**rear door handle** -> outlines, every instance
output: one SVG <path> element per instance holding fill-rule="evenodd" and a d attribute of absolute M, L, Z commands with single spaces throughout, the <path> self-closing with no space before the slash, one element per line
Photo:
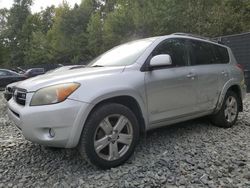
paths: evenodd
<path fill-rule="evenodd" d="M 222 75 L 227 76 L 228 76 L 228 73 L 227 72 L 223 70 L 221 73 Z"/>
<path fill-rule="evenodd" d="M 189 73 L 187 76 L 187 78 L 189 78 L 194 79 L 196 75 L 193 73 Z"/>

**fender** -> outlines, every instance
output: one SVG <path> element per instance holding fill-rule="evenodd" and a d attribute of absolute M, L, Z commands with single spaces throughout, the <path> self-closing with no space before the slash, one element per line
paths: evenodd
<path fill-rule="evenodd" d="M 70 139 L 67 144 L 66 148 L 71 148 L 77 146 L 78 143 L 83 129 L 84 129 L 84 124 L 85 124 L 88 117 L 91 112 L 96 106 L 97 105 L 103 101 L 116 97 L 126 96 L 131 97 L 136 100 L 142 113 L 142 115 L 144 119 L 145 125 L 145 127 L 146 131 L 148 127 L 148 123 L 147 108 L 142 96 L 138 95 L 140 94 L 134 90 L 130 88 L 119 88 L 121 89 L 117 89 L 114 93 L 114 90 L 109 90 L 103 91 L 102 89 L 103 94 L 101 96 L 95 95 L 93 96 L 87 106 L 89 107 L 82 109 L 81 109 L 78 115 L 80 120 L 79 121 L 75 126 L 76 126 L 71 134 Z"/>
<path fill-rule="evenodd" d="M 95 106 L 101 102 L 112 98 L 117 97 L 125 96 L 132 97 L 138 103 L 139 107 L 141 110 L 145 123 L 146 128 L 147 130 L 148 123 L 147 106 L 146 102 L 145 102 L 146 97 L 141 96 L 140 94 L 133 89 L 131 88 L 121 88 L 115 91 L 111 90 L 113 91 L 106 91 L 104 92 L 106 93 L 101 96 L 96 97 L 92 99 L 90 103 L 94 105 Z"/>

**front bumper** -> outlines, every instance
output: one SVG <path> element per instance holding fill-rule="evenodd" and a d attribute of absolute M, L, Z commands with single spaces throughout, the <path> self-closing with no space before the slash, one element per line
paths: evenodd
<path fill-rule="evenodd" d="M 90 104 L 68 99 L 61 103 L 50 105 L 41 106 L 37 106 L 33 107 L 28 105 L 29 103 L 24 106 L 18 104 L 12 99 L 8 103 L 8 114 L 10 118 L 22 132 L 22 133 L 26 139 L 39 144 L 48 146 L 55 147 L 71 148 L 76 146 L 79 140 L 84 123 L 90 110 L 91 106 Z M 55 135 L 53 138 L 49 133 L 50 128 L 54 131 Z"/>

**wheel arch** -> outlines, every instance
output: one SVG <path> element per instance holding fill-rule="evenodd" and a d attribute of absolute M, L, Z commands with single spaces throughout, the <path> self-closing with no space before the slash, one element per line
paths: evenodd
<path fill-rule="evenodd" d="M 146 131 L 146 124 L 145 115 L 144 115 L 140 105 L 138 101 L 133 97 L 129 95 L 122 95 L 118 96 L 115 96 L 108 98 L 102 100 L 95 104 L 94 106 L 89 113 L 87 118 L 86 121 L 91 113 L 100 106 L 109 103 L 115 103 L 123 105 L 129 108 L 135 115 L 138 120 L 140 131 L 140 133 L 144 134 Z M 84 127 L 83 128 L 84 130 Z"/>
<path fill-rule="evenodd" d="M 85 111 L 79 114 L 84 118 L 82 118 L 77 126 L 71 134 L 70 138 L 71 138 L 67 145 L 68 148 L 76 147 L 79 143 L 80 138 L 85 126 L 84 126 L 89 117 L 91 113 L 101 105 L 105 104 L 106 103 L 117 103 L 126 106 L 134 113 L 138 120 L 140 132 L 141 135 L 145 134 L 148 125 L 148 121 L 146 113 L 146 107 L 143 102 L 143 101 L 139 99 L 135 96 L 127 95 L 128 94 L 124 95 L 108 95 L 107 94 L 105 98 L 95 98 L 88 107 L 88 108 L 84 110 Z"/>
<path fill-rule="evenodd" d="M 216 112 L 218 112 L 220 109 L 222 105 L 226 94 L 229 90 L 235 92 L 238 96 L 240 100 L 240 107 L 239 111 L 242 112 L 243 110 L 242 95 L 240 87 L 237 83 L 229 83 L 225 85 L 219 97 L 215 111 Z"/>

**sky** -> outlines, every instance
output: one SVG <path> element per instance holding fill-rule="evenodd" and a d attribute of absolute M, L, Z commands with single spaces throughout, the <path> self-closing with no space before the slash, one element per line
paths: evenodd
<path fill-rule="evenodd" d="M 33 4 L 31 8 L 31 10 L 34 14 L 34 12 L 38 12 L 42 9 L 40 8 L 43 7 L 43 9 L 47 7 L 48 6 L 54 5 L 57 6 L 63 2 L 63 0 L 33 0 Z M 0 0 L 0 8 L 10 8 L 12 6 L 13 0 Z M 68 0 L 66 1 L 70 4 L 68 5 L 74 6 L 75 3 L 80 4 L 81 0 Z"/>

